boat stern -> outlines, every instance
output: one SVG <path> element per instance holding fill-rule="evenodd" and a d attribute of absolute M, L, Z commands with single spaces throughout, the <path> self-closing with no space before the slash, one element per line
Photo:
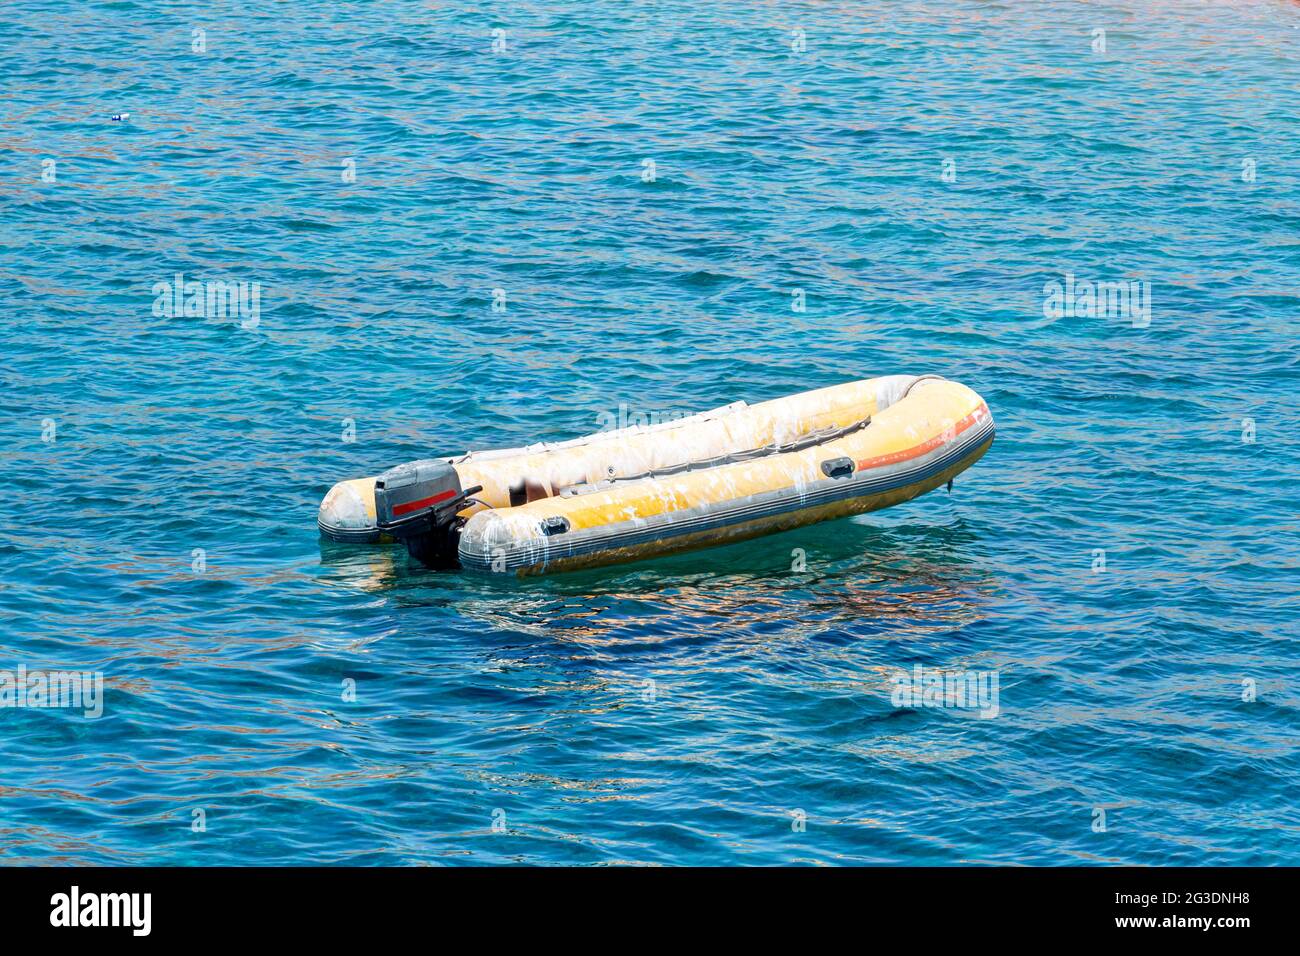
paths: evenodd
<path fill-rule="evenodd" d="M 318 527 L 323 536 L 333 541 L 353 543 L 372 543 L 381 540 L 381 534 L 377 527 L 374 482 L 374 478 L 362 478 L 342 481 L 333 486 L 321 502 L 318 514 Z"/>

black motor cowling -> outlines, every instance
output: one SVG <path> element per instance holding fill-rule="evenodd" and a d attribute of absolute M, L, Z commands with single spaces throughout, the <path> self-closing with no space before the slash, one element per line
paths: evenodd
<path fill-rule="evenodd" d="M 377 477 L 375 487 L 377 530 L 404 542 L 413 557 L 429 567 L 455 567 L 460 524 L 457 513 L 465 508 L 469 496 L 481 490 L 481 485 L 462 490 L 458 473 L 446 460 L 432 459 L 410 462 L 385 471 Z"/>

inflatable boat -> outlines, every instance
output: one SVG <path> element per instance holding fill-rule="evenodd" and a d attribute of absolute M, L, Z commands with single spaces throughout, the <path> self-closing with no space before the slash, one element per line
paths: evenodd
<path fill-rule="evenodd" d="M 994 441 L 994 421 L 985 403 L 972 389 L 934 375 L 893 375 L 843 384 L 752 405 L 740 402 L 673 421 L 610 430 L 573 440 L 409 462 L 372 477 L 342 481 L 331 489 L 320 506 L 318 525 L 325 538 L 347 542 L 401 541 L 424 565 L 523 575 L 617 563 L 735 541 L 895 505 L 946 484 L 980 458 Z"/>

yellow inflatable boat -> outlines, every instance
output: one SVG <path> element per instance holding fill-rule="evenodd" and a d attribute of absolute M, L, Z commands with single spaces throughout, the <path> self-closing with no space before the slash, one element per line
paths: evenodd
<path fill-rule="evenodd" d="M 742 402 L 674 421 L 609 431 L 569 441 L 410 462 L 373 477 L 339 482 L 321 503 L 318 526 L 328 539 L 359 542 L 401 539 L 416 558 L 432 566 L 524 575 L 615 563 L 720 544 L 891 506 L 948 483 L 982 456 L 994 439 L 993 419 L 983 400 L 969 388 L 933 375 L 895 375 L 848 383 L 749 406 Z"/>

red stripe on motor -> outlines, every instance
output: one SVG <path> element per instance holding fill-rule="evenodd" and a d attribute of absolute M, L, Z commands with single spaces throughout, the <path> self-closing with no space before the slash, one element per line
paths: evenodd
<path fill-rule="evenodd" d="M 395 517 L 406 514 L 412 511 L 434 504 L 452 497 L 457 493 L 452 489 L 430 497 L 409 502 L 394 506 L 393 513 Z"/>

